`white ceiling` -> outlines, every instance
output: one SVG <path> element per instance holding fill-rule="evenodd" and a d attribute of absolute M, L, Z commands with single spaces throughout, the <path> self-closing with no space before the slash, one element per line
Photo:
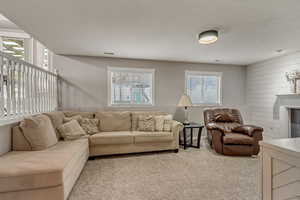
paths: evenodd
<path fill-rule="evenodd" d="M 104 52 L 115 52 L 114 57 L 197 62 L 215 63 L 216 58 L 220 63 L 244 65 L 300 50 L 300 0 L 164 0 L 160 1 L 140 0 L 51 0 L 44 1 L 38 0 L 8 0 L 1 2 L 0 12 L 24 30 L 32 35 L 58 54 L 98 56 L 104 56 Z M 197 33 L 215 27 L 220 28 L 220 38 L 214 45 L 200 45 L 197 41 Z M 276 53 L 277 49 L 283 49 L 283 53 Z"/>
<path fill-rule="evenodd" d="M 7 29 L 19 29 L 17 26 L 4 16 L 1 14 L 0 15 L 0 30 Z"/>

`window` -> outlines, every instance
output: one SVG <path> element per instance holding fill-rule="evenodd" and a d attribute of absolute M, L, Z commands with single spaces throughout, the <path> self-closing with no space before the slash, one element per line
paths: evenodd
<path fill-rule="evenodd" d="M 9 54 L 22 60 L 25 60 L 24 45 L 24 39 L 20 38 L 14 38 L 6 37 L 2 37 L 2 51 L 5 53 Z"/>
<path fill-rule="evenodd" d="M 186 71 L 185 79 L 186 81 L 186 92 L 191 98 L 193 104 L 196 105 L 220 105 L 221 103 L 221 83 L 222 73 L 218 72 L 210 72 L 190 71 Z"/>
<path fill-rule="evenodd" d="M 154 103 L 153 99 L 154 89 L 154 84 L 153 84 L 155 69 L 148 69 L 126 68 L 121 68 L 109 67 L 108 70 L 109 92 L 108 96 L 110 105 L 153 105 Z"/>

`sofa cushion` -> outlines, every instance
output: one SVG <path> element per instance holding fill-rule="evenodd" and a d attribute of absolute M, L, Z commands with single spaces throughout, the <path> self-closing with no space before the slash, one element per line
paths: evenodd
<path fill-rule="evenodd" d="M 129 131 L 117 131 L 113 132 L 101 132 L 93 135 L 89 137 L 89 138 L 90 145 L 94 145 L 93 146 L 97 145 L 116 144 L 130 144 L 134 143 L 134 135 Z"/>
<path fill-rule="evenodd" d="M 165 112 L 155 111 L 133 111 L 135 112 L 131 112 L 132 118 L 132 130 L 135 131 L 138 129 L 138 120 L 140 116 L 149 116 L 149 115 L 153 116 L 162 115 L 166 115 L 166 113 Z"/>
<path fill-rule="evenodd" d="M 99 119 L 94 119 L 82 118 L 79 122 L 80 125 L 87 134 L 91 135 L 95 134 L 99 132 Z"/>
<path fill-rule="evenodd" d="M 33 116 L 24 118 L 24 120 L 20 123 L 20 127 L 24 136 L 30 145 L 32 150 L 42 150 L 54 145 L 58 142 L 55 131 L 52 125 L 51 121 L 48 116 L 41 114 Z"/>
<path fill-rule="evenodd" d="M 79 115 L 84 118 L 88 118 L 90 119 L 94 118 L 95 114 L 94 112 L 90 112 L 74 111 L 64 111 L 65 116 L 68 117 L 72 117 L 78 115 Z"/>
<path fill-rule="evenodd" d="M 42 113 L 48 116 L 49 117 L 56 132 L 57 137 L 59 140 L 61 136 L 60 135 L 57 129 L 60 126 L 64 123 L 63 120 L 65 117 L 64 113 L 61 111 L 54 111 L 52 112 Z"/>
<path fill-rule="evenodd" d="M 132 134 L 134 135 L 134 139 L 135 143 L 143 143 L 160 142 L 172 142 L 174 140 L 172 132 L 149 132 L 133 131 Z"/>
<path fill-rule="evenodd" d="M 96 114 L 96 118 L 100 120 L 100 125 L 99 129 L 103 132 L 118 131 L 130 131 L 131 129 L 131 116 L 130 112 L 124 111 L 125 112 L 120 112 L 114 111 L 116 112 L 97 112 Z"/>
<path fill-rule="evenodd" d="M 19 126 L 14 126 L 12 132 L 12 150 L 15 151 L 31 151 L 31 147 L 29 143 L 24 136 L 24 135 L 21 130 Z"/>
<path fill-rule="evenodd" d="M 254 140 L 253 138 L 243 134 L 235 133 L 227 133 L 223 138 L 224 144 L 237 144 L 250 145 L 254 144 Z"/>
<path fill-rule="evenodd" d="M 155 131 L 155 120 L 153 116 L 140 116 L 138 122 L 138 130 L 141 131 L 148 131 L 152 132 Z"/>
<path fill-rule="evenodd" d="M 88 150 L 88 139 L 80 139 L 82 140 L 70 141 L 61 141 L 50 148 L 40 151 L 12 151 L 0 157 L 0 192 L 5 192 L 25 190 L 42 188 L 61 185 L 63 184 L 64 180 L 71 176 L 70 171 L 73 168 L 76 161 L 87 155 L 85 155 Z"/>
<path fill-rule="evenodd" d="M 71 121 L 66 123 L 62 125 L 58 129 L 60 133 L 64 139 L 65 140 L 75 140 L 81 138 L 81 137 L 86 135 L 86 133 L 79 124 L 78 121 L 74 120 Z"/>

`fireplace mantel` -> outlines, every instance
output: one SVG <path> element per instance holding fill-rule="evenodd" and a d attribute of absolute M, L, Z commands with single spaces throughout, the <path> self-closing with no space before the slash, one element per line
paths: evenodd
<path fill-rule="evenodd" d="M 289 93 L 285 94 L 278 94 L 275 96 L 280 97 L 300 97 L 300 93 Z"/>
<path fill-rule="evenodd" d="M 292 137 L 291 136 L 291 115 L 292 109 L 300 109 L 300 94 L 298 93 L 285 93 L 283 94 L 277 94 L 276 96 L 276 100 L 273 108 L 274 114 L 273 116 L 275 120 L 279 120 L 280 126 L 279 137 L 284 138 Z"/>

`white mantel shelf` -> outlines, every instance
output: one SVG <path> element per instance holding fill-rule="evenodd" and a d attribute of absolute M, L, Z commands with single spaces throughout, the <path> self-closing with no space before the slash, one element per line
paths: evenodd
<path fill-rule="evenodd" d="M 291 199 L 299 199 L 300 193 L 300 138 L 287 138 L 285 139 L 281 139 L 262 141 L 260 143 L 262 151 L 261 154 L 261 177 L 262 185 L 261 192 L 262 200 L 268 200 Z"/>
<path fill-rule="evenodd" d="M 278 94 L 275 96 L 282 97 L 298 97 L 299 96 L 300 98 L 300 93 L 291 93 L 287 94 Z"/>
<path fill-rule="evenodd" d="M 300 138 L 286 138 L 282 139 L 278 139 L 262 141 L 260 143 L 261 146 L 266 147 L 273 149 L 275 149 L 284 153 L 287 153 L 300 158 Z"/>

